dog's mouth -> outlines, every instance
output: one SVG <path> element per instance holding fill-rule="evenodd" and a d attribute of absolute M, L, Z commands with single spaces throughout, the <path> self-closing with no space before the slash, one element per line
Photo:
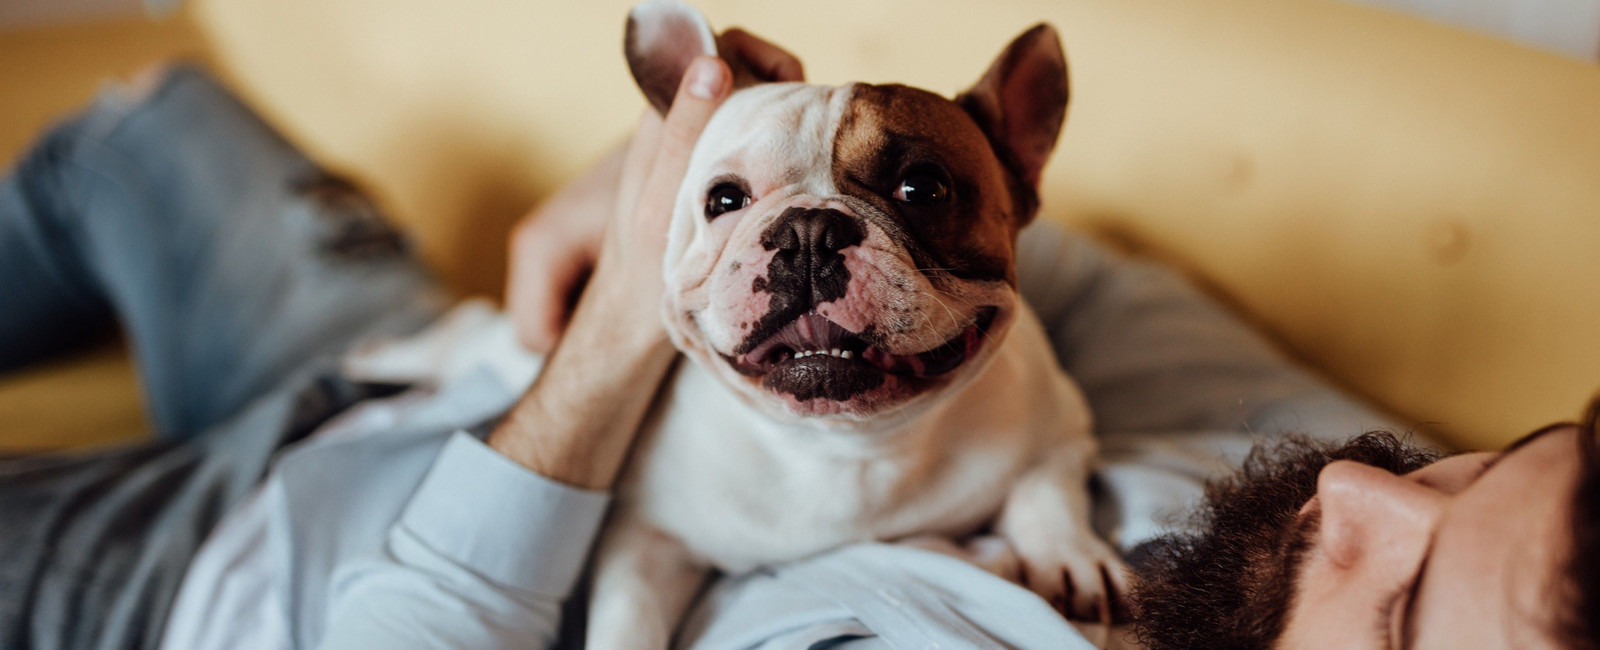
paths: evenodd
<path fill-rule="evenodd" d="M 890 377 L 906 380 L 931 379 L 953 371 L 974 355 L 984 342 L 986 332 L 995 319 L 997 308 L 985 306 L 971 324 L 946 342 L 925 351 L 908 354 L 895 354 L 874 345 L 866 338 L 850 331 L 815 312 L 805 313 L 744 354 L 723 356 L 730 366 L 743 375 L 762 379 L 767 388 L 792 395 L 802 401 L 820 397 L 842 401 L 883 385 Z"/>

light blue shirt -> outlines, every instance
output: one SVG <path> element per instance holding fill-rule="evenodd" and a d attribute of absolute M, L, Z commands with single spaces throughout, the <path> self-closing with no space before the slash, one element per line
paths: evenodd
<path fill-rule="evenodd" d="M 169 623 L 165 647 L 227 646 L 253 639 L 249 647 L 344 648 L 523 648 L 548 646 L 557 639 L 563 605 L 577 582 L 608 505 L 608 495 L 565 486 L 527 471 L 463 431 L 508 409 L 524 387 L 484 368 L 407 399 L 367 423 L 309 441 L 281 456 L 261 493 L 220 527 L 191 569 Z M 1255 439 L 1291 431 L 1338 439 L 1394 424 L 1309 376 L 1168 269 L 1122 258 L 1056 226 L 1034 226 L 1023 233 L 1018 271 L 1024 294 L 1044 322 L 1063 366 L 1082 387 L 1094 411 L 1103 454 L 1095 524 L 1124 553 L 1172 528 L 1175 516 L 1199 497 L 1205 480 L 1235 465 Z M 1094 646 L 1031 592 L 958 560 L 908 547 L 866 543 L 722 581 L 700 600 L 681 631 L 679 646 L 710 649 L 1019 648 L 1082 648 Z"/>

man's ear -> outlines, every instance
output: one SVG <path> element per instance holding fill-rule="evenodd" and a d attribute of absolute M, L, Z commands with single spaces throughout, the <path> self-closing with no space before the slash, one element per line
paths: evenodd
<path fill-rule="evenodd" d="M 717 54 L 717 42 L 710 25 L 699 11 L 685 3 L 669 0 L 648 0 L 637 5 L 630 11 L 625 32 L 625 55 L 635 80 L 653 107 L 664 116 L 668 111 L 688 66 L 698 56 Z"/>
<path fill-rule="evenodd" d="M 1063 124 L 1069 95 L 1066 59 L 1056 29 L 1042 22 L 1024 32 L 1010 43 L 976 84 L 955 100 L 984 130 L 1002 161 L 1032 190 L 1036 191 L 1042 170 L 1056 143 Z"/>

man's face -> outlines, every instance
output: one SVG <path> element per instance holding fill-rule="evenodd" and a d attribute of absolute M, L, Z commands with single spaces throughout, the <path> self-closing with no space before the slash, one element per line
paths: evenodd
<path fill-rule="evenodd" d="M 1571 545 L 1570 517 L 1573 493 L 1581 472 L 1579 427 L 1557 427 L 1537 433 L 1504 452 L 1464 454 L 1432 462 L 1399 444 L 1355 451 L 1303 448 L 1258 461 L 1253 473 L 1208 495 L 1209 499 L 1245 498 L 1231 507 L 1210 503 L 1204 534 L 1157 549 L 1136 598 L 1145 642 L 1154 647 L 1230 647 L 1419 649 L 1557 647 L 1549 635 L 1562 594 L 1559 579 Z M 1209 608 L 1212 621 L 1198 623 Z"/>

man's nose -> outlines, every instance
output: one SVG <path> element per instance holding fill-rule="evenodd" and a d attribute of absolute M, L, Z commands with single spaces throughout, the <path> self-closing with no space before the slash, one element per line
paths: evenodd
<path fill-rule="evenodd" d="M 1399 566 L 1419 561 L 1449 501 L 1449 495 L 1429 486 L 1368 465 L 1347 461 L 1337 461 L 1326 466 L 1319 475 L 1317 497 L 1321 510 L 1319 545 L 1325 555 L 1337 565 L 1348 568 L 1364 565 Z"/>

